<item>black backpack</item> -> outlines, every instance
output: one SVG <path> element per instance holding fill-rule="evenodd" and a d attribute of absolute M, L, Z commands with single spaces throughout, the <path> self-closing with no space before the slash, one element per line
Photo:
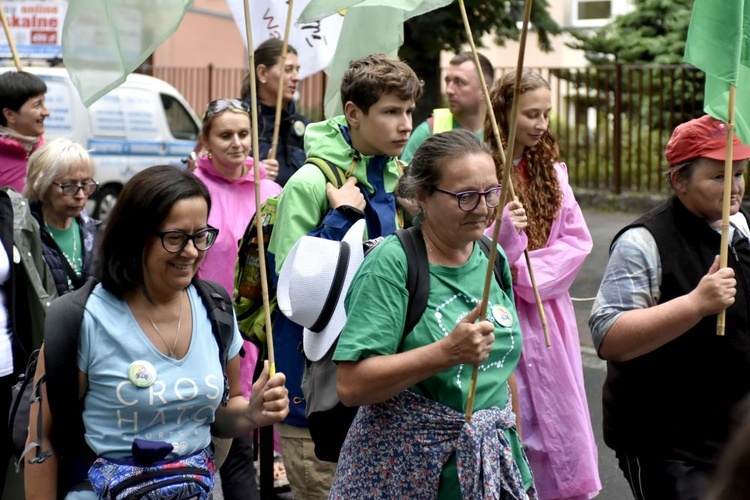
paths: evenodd
<path fill-rule="evenodd" d="M 302 385 L 306 403 L 306 414 L 310 433 L 315 446 L 315 455 L 320 461 L 337 462 L 341 448 L 359 407 L 347 407 L 340 402 L 336 388 L 337 366 L 332 359 L 337 343 L 335 342 L 323 358 L 313 363 L 307 359 Z M 412 227 L 407 229 L 400 229 L 395 233 L 404 249 L 407 260 L 407 278 L 406 287 L 409 296 L 405 325 L 402 335 L 401 344 L 422 317 L 427 306 L 430 286 L 429 263 L 423 235 L 418 228 Z M 501 288 L 507 292 L 512 287 L 511 283 L 503 283 L 503 267 L 506 259 L 498 251 L 494 264 L 494 277 Z M 490 243 L 489 238 L 483 237 L 478 240 L 481 249 L 488 257 L 490 253 Z"/>
<path fill-rule="evenodd" d="M 31 398 L 14 404 L 19 407 L 26 407 L 26 425 L 18 418 L 11 424 L 28 432 L 28 408 L 32 402 L 41 401 L 41 384 L 45 384 L 50 411 L 59 432 L 53 432 L 52 440 L 59 459 L 58 480 L 58 492 L 64 496 L 73 486 L 86 479 L 88 468 L 96 457 L 84 440 L 84 426 L 82 418 L 83 403 L 78 396 L 78 375 L 77 358 L 78 340 L 86 302 L 97 281 L 92 277 L 81 288 L 58 298 L 48 308 L 45 323 L 45 375 L 33 387 Z M 220 284 L 195 278 L 193 282 L 209 314 L 213 334 L 218 344 L 221 364 L 224 375 L 224 392 L 221 403 L 225 405 L 229 397 L 229 388 L 226 370 L 228 351 L 234 332 L 234 325 L 231 301 L 226 291 Z M 23 461 L 23 457 L 29 453 L 34 452 L 31 463 L 42 462 L 51 455 L 51 450 L 42 450 L 41 435 L 37 435 L 35 440 L 19 454 L 19 466 Z M 42 412 L 38 411 L 37 429 L 42 430 Z M 34 357 L 33 368 L 30 373 L 33 380 L 36 361 Z"/>

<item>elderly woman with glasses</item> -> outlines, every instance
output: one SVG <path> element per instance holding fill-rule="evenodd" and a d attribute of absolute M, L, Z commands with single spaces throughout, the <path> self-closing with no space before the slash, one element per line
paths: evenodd
<path fill-rule="evenodd" d="M 39 223 L 42 243 L 43 256 L 51 271 L 59 296 L 81 287 L 91 273 L 94 242 L 99 223 L 88 215 L 84 207 L 88 199 L 99 187 L 94 178 L 93 160 L 82 146 L 68 139 L 58 138 L 47 143 L 35 151 L 29 159 L 24 196 L 30 201 L 32 214 Z"/>
<path fill-rule="evenodd" d="M 517 430 L 513 408 L 516 402 L 513 374 L 521 353 L 521 331 L 516 313 L 509 267 L 502 248 L 497 249 L 503 270 L 502 284 L 492 279 L 486 317 L 479 318 L 488 260 L 478 244 L 500 200 L 500 188 L 490 150 L 469 131 L 459 129 L 431 136 L 420 145 L 399 184 L 400 194 L 415 200 L 420 210 L 414 222 L 424 242 L 429 263 L 429 293 L 425 312 L 410 332 L 403 331 L 409 308 L 406 253 L 394 235 L 375 246 L 358 270 L 346 297 L 347 320 L 332 357 L 338 364 L 337 390 L 343 405 L 361 405 L 343 446 L 330 498 L 456 498 L 533 498 L 533 481 Z M 464 416 L 472 375 L 472 364 L 479 367 L 473 417 L 467 427 Z"/>
<path fill-rule="evenodd" d="M 208 224 L 212 201 L 204 184 L 190 173 L 172 166 L 155 166 L 138 173 L 125 186 L 103 232 L 97 275 L 101 280 L 86 298 L 77 351 L 78 401 L 70 401 L 70 405 L 80 405 L 86 444 L 97 460 L 85 474 L 90 458 L 66 452 L 57 446 L 67 441 L 59 435 L 72 430 L 55 426 L 48 396 L 31 408 L 29 441 L 41 431 L 43 449 L 52 451 L 48 460 L 35 460 L 28 454 L 25 466 L 26 492 L 29 498 L 55 498 L 55 489 L 69 499 L 106 498 L 109 481 L 129 476 L 132 487 L 140 481 L 127 471 L 128 464 L 160 469 L 173 484 L 146 496 L 133 494 L 132 498 L 210 498 L 215 466 L 210 436 L 231 437 L 249 433 L 257 427 L 278 423 L 288 412 L 289 403 L 282 373 L 271 376 L 266 365 L 249 400 L 243 397 L 239 377 L 241 338 L 230 306 L 229 317 L 210 313 L 219 306 L 199 290 L 216 288 L 195 278 L 197 270 L 219 231 Z M 85 289 L 54 302 L 51 307 L 74 307 Z M 194 468 L 191 477 L 170 476 L 169 471 L 181 463 Z M 45 372 L 45 351 L 42 347 L 35 379 L 40 380 Z M 191 485 L 197 477 L 204 477 L 205 490 L 197 494 Z M 232 325 L 230 335 L 216 335 L 215 324 Z M 73 489 L 58 483 L 58 479 L 71 482 Z M 70 475 L 58 474 L 58 468 L 64 471 L 70 466 Z M 37 420 L 38 412 L 44 410 L 44 419 Z M 53 387 L 47 380 L 45 394 Z"/>

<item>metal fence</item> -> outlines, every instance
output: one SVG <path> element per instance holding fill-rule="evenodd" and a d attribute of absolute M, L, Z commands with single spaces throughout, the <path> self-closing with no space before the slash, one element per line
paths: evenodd
<path fill-rule="evenodd" d="M 613 65 L 581 68 L 531 68 L 544 76 L 551 85 L 553 100 L 551 128 L 559 140 L 562 160 L 568 164 L 572 184 L 577 187 L 612 191 L 617 194 L 624 191 L 663 192 L 667 189 L 661 175 L 666 166 L 663 152 L 674 126 L 702 114 L 702 74 L 691 66 L 663 65 Z M 201 68 L 179 67 L 153 67 L 153 75 L 170 83 L 180 91 L 197 112 L 201 113 L 208 101 L 220 97 L 239 96 L 245 70 L 210 66 Z M 314 120 L 322 118 L 325 76 L 321 72 L 304 80 L 300 87 L 299 110 Z M 498 68 L 501 73 L 508 68 Z"/>
<path fill-rule="evenodd" d="M 544 76 L 551 85 L 553 97 L 552 129 L 559 141 L 561 159 L 568 164 L 572 184 L 578 187 L 609 190 L 615 193 L 626 191 L 651 192 L 666 192 L 666 185 L 662 174 L 666 167 L 663 151 L 675 125 L 702 115 L 703 83 L 702 73 L 691 66 L 614 65 L 585 68 L 533 68 Z"/>
<path fill-rule="evenodd" d="M 153 66 L 153 75 L 169 83 L 179 90 L 194 110 L 200 115 L 211 100 L 226 97 L 239 97 L 244 79 L 248 71 L 240 68 L 229 68 L 217 67 L 209 64 L 205 67 Z M 300 98 L 298 103 L 299 111 L 314 120 L 323 119 L 323 100 L 325 89 L 325 74 L 320 72 L 302 81 L 300 87 Z"/>

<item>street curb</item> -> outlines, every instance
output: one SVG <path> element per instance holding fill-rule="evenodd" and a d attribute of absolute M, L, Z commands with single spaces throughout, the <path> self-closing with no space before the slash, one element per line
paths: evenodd
<path fill-rule="evenodd" d="M 577 201 L 582 208 L 594 208 L 599 210 L 610 211 L 630 212 L 640 214 L 646 213 L 668 199 L 669 195 L 665 194 L 659 194 L 632 192 L 625 192 L 620 194 L 616 194 L 605 190 L 582 189 L 576 188 L 574 192 Z"/>

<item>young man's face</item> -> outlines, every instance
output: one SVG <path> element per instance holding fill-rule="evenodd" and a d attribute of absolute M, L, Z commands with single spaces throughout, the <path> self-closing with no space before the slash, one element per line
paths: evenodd
<path fill-rule="evenodd" d="M 7 108 L 2 110 L 4 114 L 8 127 L 23 135 L 28 136 L 37 137 L 43 135 L 45 130 L 44 121 L 50 114 L 45 102 L 45 94 L 41 94 L 30 98 L 24 103 L 18 111 L 14 111 Z"/>
<path fill-rule="evenodd" d="M 483 98 L 481 83 L 476 67 L 473 61 L 466 61 L 458 65 L 451 64 L 447 69 L 445 75 L 446 95 L 448 99 L 449 109 L 455 115 L 471 115 L 479 112 Z"/>
<path fill-rule="evenodd" d="M 401 154 L 409 138 L 412 128 L 412 114 L 415 107 L 414 99 L 404 100 L 392 93 L 382 95 L 378 101 L 372 105 L 367 113 L 350 101 L 345 104 L 345 115 L 350 126 L 353 145 L 360 153 L 367 155 L 383 155 L 396 157 Z"/>

